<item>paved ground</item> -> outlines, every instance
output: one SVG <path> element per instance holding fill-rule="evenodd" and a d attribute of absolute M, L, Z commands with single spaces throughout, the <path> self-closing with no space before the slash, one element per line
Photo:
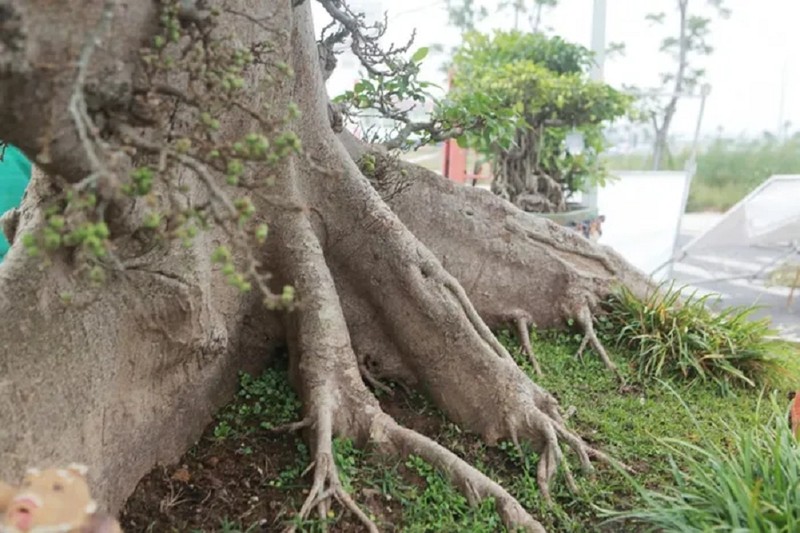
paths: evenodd
<path fill-rule="evenodd" d="M 689 256 L 674 264 L 673 277 L 677 284 L 690 284 L 689 290 L 697 289 L 697 294 L 716 293 L 721 297 L 718 305 L 747 305 L 754 304 L 765 307 L 758 312 L 758 316 L 770 316 L 774 327 L 780 331 L 782 337 L 800 342 L 800 288 L 795 293 L 795 298 L 791 306 L 787 310 L 787 298 L 791 289 L 785 287 L 769 286 L 765 283 L 767 272 L 761 271 L 787 252 L 788 248 L 767 248 L 731 247 L 716 250 L 712 253 L 706 253 L 702 251 L 690 252 Z M 689 242 L 693 237 L 718 219 L 719 215 L 702 215 L 686 215 L 678 245 L 682 246 Z M 800 256 L 796 254 L 790 258 L 795 261 L 800 260 Z M 740 277 L 740 279 L 728 280 L 720 278 Z"/>

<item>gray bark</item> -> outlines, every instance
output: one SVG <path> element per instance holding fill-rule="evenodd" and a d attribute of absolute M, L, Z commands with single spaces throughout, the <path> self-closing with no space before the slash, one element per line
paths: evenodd
<path fill-rule="evenodd" d="M 201 236 L 189 252 L 176 245 L 141 251 L 132 235 L 136 206 L 114 221 L 114 244 L 125 269 L 111 274 L 110 283 L 94 288 L 77 281 L 70 256 L 57 254 L 45 270 L 16 242 L 0 270 L 0 404 L 0 477 L 16 478 L 23 467 L 77 460 L 89 464 L 97 497 L 114 511 L 152 464 L 173 460 L 197 437 L 213 412 L 229 398 L 239 370 L 254 370 L 266 362 L 271 345 L 288 343 L 293 383 L 304 403 L 301 423 L 315 459 L 315 478 L 302 515 L 319 494 L 335 494 L 374 531 L 374 527 L 341 487 L 332 460 L 331 439 L 337 435 L 374 442 L 390 453 L 416 453 L 443 468 L 474 502 L 493 496 L 505 524 L 541 532 L 541 526 L 508 492 L 438 444 L 403 427 L 384 413 L 366 383 L 392 377 L 425 391 L 453 420 L 493 444 L 500 439 L 529 440 L 541 456 L 538 478 L 544 497 L 562 459 L 562 442 L 577 454 L 585 469 L 591 469 L 590 458 L 610 460 L 566 428 L 554 397 L 529 379 L 489 330 L 507 323 L 558 326 L 575 317 L 595 344 L 590 318 L 598 303 L 619 281 L 642 293 L 650 288 L 647 279 L 612 252 L 550 222 L 524 213 L 502 199 L 445 181 L 414 166 L 365 178 L 356 163 L 367 148 L 328 127 L 328 106 L 308 1 L 293 9 L 289 2 L 252 0 L 236 6 L 251 17 L 225 14 L 226 26 L 245 46 L 268 36 L 277 56 L 295 70 L 293 80 L 250 92 L 251 105 L 284 108 L 294 101 L 302 115 L 290 126 L 301 138 L 306 155 L 291 158 L 280 170 L 275 184 L 263 192 L 285 200 L 286 207 L 277 207 L 263 195 L 253 194 L 258 213 L 272 228 L 262 255 L 278 286 L 287 282 L 297 288 L 299 308 L 276 316 L 263 311 L 258 297 L 229 288 L 212 266 L 209 253 L 226 238 L 215 229 Z M 85 175 L 84 151 L 67 117 L 71 92 L 47 76 L 69 79 L 68 70 L 53 74 L 34 60 L 41 49 L 65 43 L 63 62 L 70 65 L 80 50 L 73 32 L 92 28 L 81 16 L 67 19 L 73 31 L 44 32 L 41 25 L 56 24 L 52 10 L 29 16 L 41 2 L 11 1 L 26 30 L 19 53 L 0 49 L 0 64 L 11 65 L 0 78 L 0 91 L 27 121 L 0 122 L 0 137 L 20 145 L 31 156 L 49 148 L 48 174 L 37 174 L 22 206 L 17 236 L 43 224 L 43 210 L 58 184 L 53 171 L 76 183 Z M 100 64 L 130 58 L 132 43 L 150 38 L 152 13 L 138 5 L 117 8 L 116 30 L 123 34 Z M 222 129 L 231 139 L 255 127 L 252 118 L 231 111 Z M 200 200 L 210 192 L 188 171 L 181 176 Z M 51 101 L 52 113 L 27 115 L 29 107 Z M 58 150 L 42 136 L 51 127 L 60 133 Z M 248 79 L 257 88 L 267 78 L 263 69 L 256 69 Z M 27 84 L 37 88 L 35 95 L 18 94 L 9 88 Z M 100 0 L 88 4 L 88 20 L 102 8 Z M 102 69 L 93 69 L 91 79 L 103 85 Z M 71 305 L 62 305 L 64 291 L 75 293 Z M 252 20 L 270 21 L 270 35 Z M 168 125 L 180 134 L 180 121 Z"/>

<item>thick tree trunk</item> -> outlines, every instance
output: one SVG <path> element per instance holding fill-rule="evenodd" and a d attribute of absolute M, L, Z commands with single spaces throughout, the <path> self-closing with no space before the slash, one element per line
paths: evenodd
<path fill-rule="evenodd" d="M 646 274 L 634 268 L 612 249 L 592 242 L 546 219 L 525 213 L 509 203 L 482 189 L 457 185 L 424 168 L 402 163 L 398 166 L 389 165 L 390 170 L 371 179 L 372 184 L 392 210 L 413 234 L 432 250 L 442 264 L 462 285 L 484 321 L 493 328 L 512 323 L 519 316 L 541 328 L 562 328 L 567 318 L 574 317 L 584 297 L 591 309 L 617 284 L 628 285 L 635 293 L 644 294 L 651 286 Z M 345 132 L 339 136 L 351 155 L 356 161 L 374 150 Z M 385 157 L 385 152 L 375 149 L 377 157 Z"/>
<path fill-rule="evenodd" d="M 279 322 L 265 313 L 258 298 L 245 298 L 216 278 L 207 251 L 215 235 L 204 236 L 195 251 L 183 252 L 178 245 L 166 253 L 150 253 L 129 264 L 127 273 L 112 275 L 107 286 L 98 289 L 79 282 L 68 264 L 56 259 L 50 267 L 40 267 L 38 259 L 30 258 L 17 240 L 0 268 L 0 464 L 0 478 L 17 479 L 22 469 L 44 463 L 58 465 L 78 461 L 91 466 L 91 476 L 99 498 L 113 507 L 119 506 L 137 481 L 157 462 L 172 461 L 181 455 L 192 438 L 204 429 L 221 403 L 235 390 L 238 370 L 256 370 L 265 364 L 265 347 L 283 338 Z M 42 208 L 49 194 L 48 177 L 36 171 L 24 202 L 17 234 L 23 233 L 42 223 Z"/>
<path fill-rule="evenodd" d="M 508 492 L 438 444 L 399 425 L 382 410 L 366 384 L 389 378 L 420 388 L 457 423 L 492 443 L 502 439 L 530 441 L 541 457 L 538 478 L 544 497 L 562 459 L 561 441 L 566 443 L 589 471 L 591 458 L 609 460 L 566 428 L 554 398 L 528 378 L 488 329 L 514 323 L 527 339 L 527 326 L 558 327 L 571 317 L 584 327 L 586 338 L 613 369 L 592 330 L 592 312 L 617 282 L 642 293 L 650 288 L 647 279 L 616 255 L 548 221 L 529 216 L 495 195 L 455 185 L 414 167 L 388 169 L 366 178 L 356 165 L 367 149 L 349 136 L 338 138 L 328 126 L 327 97 L 317 59 L 309 2 L 253 1 L 237 2 L 236 13 L 222 9 L 226 28 L 245 46 L 266 38 L 277 56 L 294 70 L 293 82 L 273 82 L 266 92 L 267 73 L 257 69 L 248 76 L 250 105 L 284 109 L 293 101 L 302 114 L 291 126 L 302 141 L 305 154 L 285 163 L 267 194 L 252 194 L 259 214 L 271 227 L 262 258 L 280 283 L 292 283 L 299 297 L 299 308 L 276 317 L 263 311 L 257 298 L 227 287 L 213 270 L 209 255 L 226 236 L 216 229 L 202 235 L 190 252 L 174 246 L 137 254 L 124 219 L 113 239 L 125 268 L 99 289 L 74 285 L 69 257 L 58 256 L 42 271 L 17 241 L 0 271 L 0 403 L 0 476 L 15 476 L 23 466 L 80 459 L 91 465 L 99 496 L 114 509 L 153 463 L 174 458 L 193 439 L 230 392 L 238 370 L 256 367 L 272 342 L 288 342 L 293 382 L 304 402 L 304 418 L 296 427 L 305 430 L 315 459 L 314 483 L 301 513 L 323 512 L 334 495 L 374 531 L 375 527 L 341 488 L 333 463 L 330 440 L 337 435 L 374 442 L 390 453 L 416 453 L 443 469 L 473 502 L 493 496 L 505 524 L 539 532 L 543 529 Z M 18 143 L 33 156 L 48 146 L 41 134 L 51 126 L 66 140 L 72 130 L 66 116 L 72 96 L 45 83 L 39 97 L 53 99 L 53 116 L 12 130 L 0 120 L 0 137 Z M 56 180 L 38 174 L 23 205 L 18 235 L 40 226 Z M 85 168 L 64 151 L 50 150 L 49 169 L 63 171 L 68 181 L 78 182 Z M 251 116 L 231 114 L 223 129 L 232 140 L 259 127 Z M 0 77 L 0 92 L 21 105 L 29 101 L 10 92 L 7 86 L 27 75 L 12 68 Z M 146 14 L 124 42 L 150 41 Z M 37 2 L 11 2 L 25 24 Z M 209 196 L 208 185 L 186 173 L 194 195 Z M 20 46 L 33 55 L 36 42 L 23 37 Z M 60 38 L 34 32 L 27 34 L 52 43 Z M 65 290 L 76 294 L 70 306 L 62 305 Z M 110 57 L 127 58 L 130 50 L 118 49 Z M 179 137 L 181 124 L 174 120 L 171 133 Z"/>

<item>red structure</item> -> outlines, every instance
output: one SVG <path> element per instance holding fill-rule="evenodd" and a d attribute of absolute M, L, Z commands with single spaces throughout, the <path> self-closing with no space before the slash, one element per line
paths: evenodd
<path fill-rule="evenodd" d="M 444 143 L 443 152 L 443 168 L 442 174 L 449 179 L 463 184 L 469 181 L 474 185 L 477 179 L 483 177 L 491 178 L 491 176 L 484 176 L 480 174 L 467 173 L 467 151 L 458 146 L 457 142 L 453 139 L 449 139 Z M 452 71 L 449 75 L 448 84 L 449 88 L 452 88 Z"/>
<path fill-rule="evenodd" d="M 466 166 L 467 160 L 466 151 L 459 147 L 455 140 L 449 139 L 444 143 L 443 174 L 448 179 L 461 183 L 465 183 L 467 179 Z"/>
<path fill-rule="evenodd" d="M 449 139 L 444 142 L 443 175 L 449 179 L 461 183 L 465 183 L 467 178 L 466 171 L 467 156 L 466 151 L 459 147 L 454 139 Z M 448 89 L 452 89 L 452 82 L 453 76 L 451 70 L 448 74 Z"/>

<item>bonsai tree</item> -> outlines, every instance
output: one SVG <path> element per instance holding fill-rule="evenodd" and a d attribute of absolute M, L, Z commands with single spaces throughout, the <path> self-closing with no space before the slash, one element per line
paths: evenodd
<path fill-rule="evenodd" d="M 43 1 L 11 0 L 0 3 L 0 139 L 18 148 L 34 165 L 24 199 L 2 228 L 12 245 L 0 268 L 0 477 L 12 476 L 28 464 L 76 457 L 96 471 L 97 497 L 113 511 L 155 463 L 181 456 L 235 389 L 239 371 L 255 371 L 275 348 L 286 346 L 291 382 L 303 404 L 302 419 L 281 429 L 300 431 L 313 458 L 313 480 L 297 520 L 341 503 L 374 533 L 378 528 L 339 479 L 332 441 L 337 437 L 403 457 L 414 454 L 443 471 L 472 503 L 491 500 L 509 530 L 544 531 L 538 520 L 505 488 L 442 445 L 396 420 L 379 402 L 377 391 L 394 381 L 428 396 L 456 424 L 492 445 L 502 441 L 532 445 L 543 501 L 549 501 L 558 470 L 573 488 L 564 454 L 571 451 L 586 473 L 594 469 L 591 460 L 611 460 L 570 428 L 555 398 L 527 374 L 491 331 L 513 325 L 527 343 L 531 322 L 544 329 L 574 323 L 612 370 L 592 320 L 619 284 L 642 296 L 651 289 L 651 281 L 616 254 L 542 218 L 528 215 L 497 196 L 454 185 L 431 172 L 396 159 L 345 132 L 324 85 L 336 63 L 330 44 L 347 37 L 356 57 L 385 90 L 386 100 L 400 102 L 415 85 L 414 69 L 424 52 L 411 55 L 378 47 L 382 28 L 371 29 L 340 0 L 317 0 L 336 24 L 319 42 L 309 0 L 119 2 L 114 0 L 84 0 L 80 10 L 46 9 Z M 482 114 L 460 123 L 415 124 L 410 114 L 399 114 L 404 131 L 430 136 L 480 128 Z"/>
<path fill-rule="evenodd" d="M 632 98 L 605 84 L 591 81 L 587 74 L 592 62 L 592 54 L 588 49 L 556 37 L 548 37 L 540 33 L 500 32 L 491 36 L 474 32 L 467 33 L 463 44 L 454 57 L 453 89 L 437 112 L 444 121 L 459 124 L 470 124 L 457 139 L 460 146 L 471 148 L 492 165 L 494 176 L 492 191 L 527 211 L 542 212 L 566 211 L 568 198 L 592 181 L 602 184 L 607 175 L 598 157 L 604 147 L 603 124 L 624 115 L 631 109 Z M 585 148 L 578 153 L 568 153 L 565 141 L 571 132 L 579 132 L 584 138 Z"/>

